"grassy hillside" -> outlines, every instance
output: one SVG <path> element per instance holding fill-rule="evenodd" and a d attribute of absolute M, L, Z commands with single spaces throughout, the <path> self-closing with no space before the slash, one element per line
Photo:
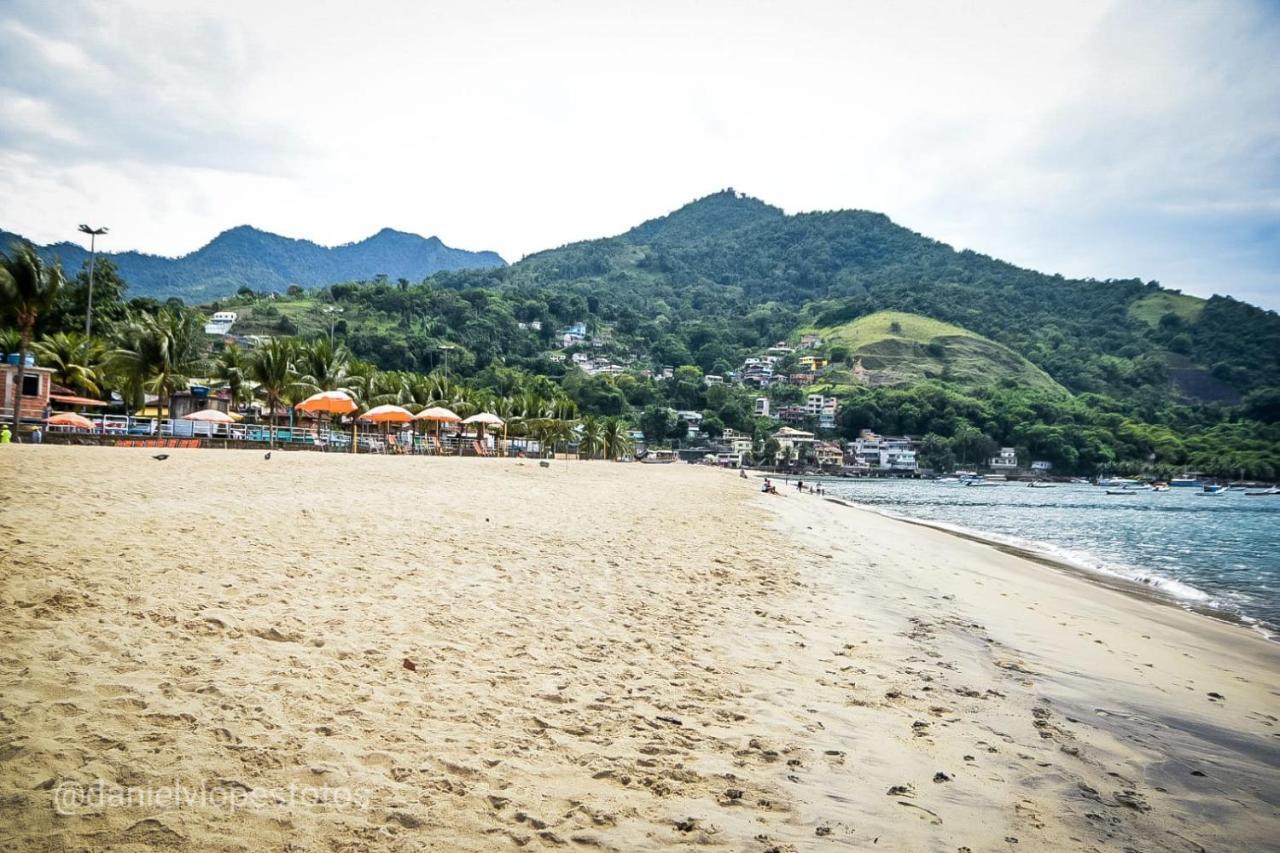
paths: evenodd
<path fill-rule="evenodd" d="M 1185 323 L 1195 323 L 1203 312 L 1206 300 L 1185 294 L 1164 291 L 1155 293 L 1140 299 L 1131 304 L 1128 311 L 1130 317 L 1155 327 L 1166 314 L 1172 313 Z"/>
<path fill-rule="evenodd" d="M 929 379 L 937 379 L 968 387 L 997 385 L 1066 393 L 1049 375 L 1009 348 L 960 327 L 920 315 L 893 311 L 881 311 L 840 325 L 811 329 L 823 337 L 825 348 L 843 346 L 848 348 L 852 368 L 828 370 L 823 376 L 823 384 L 839 386 L 857 384 L 880 385 L 902 385 Z"/>

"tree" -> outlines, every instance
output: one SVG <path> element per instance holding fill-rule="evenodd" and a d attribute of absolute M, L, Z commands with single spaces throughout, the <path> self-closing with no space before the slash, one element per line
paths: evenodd
<path fill-rule="evenodd" d="M 124 376 L 127 387 L 136 404 L 148 392 L 155 394 L 161 407 L 167 407 L 173 393 L 187 386 L 190 373 L 199 366 L 201 337 L 197 318 L 193 313 L 173 310 L 166 306 L 153 315 L 133 316 L 121 326 L 117 335 L 119 345 L 112 353 L 111 362 Z"/>
<path fill-rule="evenodd" d="M 211 377 L 231 392 L 231 403 L 235 405 L 245 400 L 248 388 L 245 383 L 245 375 L 250 359 L 237 344 L 231 343 L 218 355 L 213 364 Z"/>
<path fill-rule="evenodd" d="M 20 424 L 21 404 L 24 395 L 25 363 L 35 325 L 40 316 L 52 307 L 65 283 L 60 264 L 55 260 L 52 265 L 45 264 L 31 244 L 24 242 L 15 244 L 9 255 L 0 254 L 0 300 L 20 330 L 19 358 L 12 412 L 12 424 L 16 435 Z"/>
<path fill-rule="evenodd" d="M 259 391 L 266 396 L 271 426 L 269 442 L 274 447 L 276 412 L 277 404 L 294 382 L 294 349 L 290 342 L 284 339 L 273 338 L 263 345 L 255 349 L 249 363 L 248 377 L 256 383 Z"/>
<path fill-rule="evenodd" d="M 55 382 L 81 393 L 95 396 L 101 394 L 105 384 L 104 371 L 106 356 L 103 346 L 95 340 L 87 339 L 77 332 L 59 332 L 36 343 L 34 347 L 42 365 L 53 370 L 52 378 Z"/>
<path fill-rule="evenodd" d="M 612 417 L 604 421 L 602 432 L 605 456 L 609 459 L 616 460 L 631 453 L 634 447 L 626 422 L 622 418 Z"/>
<path fill-rule="evenodd" d="M 603 424 L 600 418 L 593 415 L 588 415 L 581 420 L 579 431 L 579 458 L 584 456 L 588 459 L 593 459 L 604 450 L 603 433 Z"/>

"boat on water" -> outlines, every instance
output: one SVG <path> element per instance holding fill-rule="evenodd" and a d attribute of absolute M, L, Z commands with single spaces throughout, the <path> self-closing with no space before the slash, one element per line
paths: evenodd
<path fill-rule="evenodd" d="M 1056 484 L 1045 482 L 1033 481 L 1028 483 L 1028 487 L 1033 488 L 1052 488 Z"/>
<path fill-rule="evenodd" d="M 1074 485 L 1091 485 L 1090 481 L 1084 478 L 1072 478 L 1070 482 Z"/>
<path fill-rule="evenodd" d="M 1152 483 L 1151 490 L 1153 492 L 1167 492 L 1171 490 L 1169 484 L 1161 482 Z"/>
<path fill-rule="evenodd" d="M 1106 489 L 1105 493 L 1108 495 L 1117 496 L 1132 496 L 1138 494 L 1138 490 L 1126 489 Z"/>
<path fill-rule="evenodd" d="M 1000 485 L 1000 483 L 991 481 L 984 479 L 973 479 L 964 481 L 964 485 L 968 487 L 974 487 L 995 486 Z"/>
<path fill-rule="evenodd" d="M 1275 486 L 1259 491 L 1245 492 L 1245 496 L 1257 496 L 1280 495 L 1280 486 Z"/>
<path fill-rule="evenodd" d="M 1109 488 L 1122 488 L 1134 485 L 1138 485 L 1138 481 L 1127 478 L 1104 478 L 1097 481 L 1098 486 Z"/>
<path fill-rule="evenodd" d="M 1192 487 L 1199 488 L 1204 485 L 1202 481 L 1198 479 L 1187 477 L 1173 478 L 1168 482 L 1171 487 Z"/>
<path fill-rule="evenodd" d="M 1219 496 L 1228 493 L 1228 487 L 1224 485 L 1204 485 L 1202 491 L 1197 494 L 1204 496 Z"/>

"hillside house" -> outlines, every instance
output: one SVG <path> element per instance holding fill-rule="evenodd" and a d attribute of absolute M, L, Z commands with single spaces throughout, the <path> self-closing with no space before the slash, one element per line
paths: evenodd
<path fill-rule="evenodd" d="M 1018 460 L 1015 449 L 1010 447 L 1003 447 L 997 456 L 993 456 L 989 461 L 989 467 L 994 471 L 1011 471 L 1018 468 Z"/>

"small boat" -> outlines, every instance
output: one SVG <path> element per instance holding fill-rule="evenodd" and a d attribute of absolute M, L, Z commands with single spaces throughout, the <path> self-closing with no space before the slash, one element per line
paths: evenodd
<path fill-rule="evenodd" d="M 1222 485 L 1204 485 L 1202 491 L 1197 494 L 1204 496 L 1219 496 L 1227 493 L 1228 490 L 1226 486 Z"/>
<path fill-rule="evenodd" d="M 1137 490 L 1125 489 L 1107 489 L 1105 494 L 1116 496 L 1132 496 L 1138 494 Z"/>
<path fill-rule="evenodd" d="M 1153 492 L 1166 492 L 1170 491 L 1170 487 L 1167 483 L 1157 482 L 1152 485 L 1151 490 Z"/>
<path fill-rule="evenodd" d="M 1033 488 L 1052 488 L 1056 484 L 1045 482 L 1033 481 L 1028 483 L 1028 487 Z"/>
<path fill-rule="evenodd" d="M 1086 479 L 1082 478 L 1072 478 L 1070 482 L 1075 485 L 1091 485 L 1090 481 Z"/>
<path fill-rule="evenodd" d="M 988 481 L 984 479 L 973 479 L 964 481 L 964 485 L 968 487 L 997 486 L 1000 483 Z"/>
<path fill-rule="evenodd" d="M 1097 485 L 1102 487 L 1119 488 L 1125 487 L 1138 484 L 1136 480 L 1124 478 L 1106 478 L 1097 480 Z"/>
<path fill-rule="evenodd" d="M 1245 492 L 1245 496 L 1257 496 L 1280 495 L 1280 487 L 1274 486 L 1273 487 L 1259 491 Z"/>
<path fill-rule="evenodd" d="M 1169 485 L 1173 487 L 1199 487 L 1203 486 L 1203 482 L 1195 478 L 1185 477 L 1180 478 L 1174 478 L 1169 481 Z"/>

